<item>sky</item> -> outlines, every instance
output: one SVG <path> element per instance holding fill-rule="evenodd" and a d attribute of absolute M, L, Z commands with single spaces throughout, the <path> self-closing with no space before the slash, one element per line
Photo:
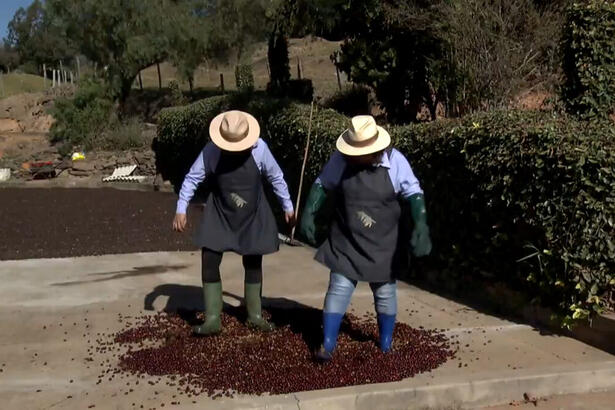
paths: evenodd
<path fill-rule="evenodd" d="M 10 21 L 13 17 L 15 13 L 20 7 L 27 8 L 32 2 L 32 0 L 0 0 L 0 40 L 7 36 L 7 26 Z"/>

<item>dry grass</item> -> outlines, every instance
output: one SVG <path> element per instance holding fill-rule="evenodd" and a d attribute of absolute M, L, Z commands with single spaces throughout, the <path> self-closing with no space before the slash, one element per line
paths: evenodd
<path fill-rule="evenodd" d="M 8 97 L 9 96 L 29 92 L 38 92 L 42 91 L 46 88 L 49 88 L 51 84 L 50 80 L 47 81 L 46 87 L 44 87 L 44 80 L 42 76 L 31 75 L 29 74 L 12 73 L 10 74 L 0 74 L 0 98 Z"/>
<path fill-rule="evenodd" d="M 303 78 L 308 78 L 313 80 L 316 96 L 324 98 L 334 93 L 338 89 L 335 68 L 329 57 L 332 53 L 340 48 L 340 43 L 328 41 L 314 37 L 307 37 L 299 39 L 290 39 L 289 44 L 289 55 L 292 78 L 297 78 L 297 62 L 299 57 L 303 70 Z M 225 89 L 230 90 L 236 90 L 234 72 L 234 62 L 222 65 L 204 64 L 199 67 L 195 74 L 195 88 L 214 88 L 220 86 L 220 73 L 224 75 Z M 267 45 L 263 43 L 258 43 L 255 48 L 252 57 L 256 89 L 265 89 L 269 76 L 267 68 Z M 152 66 L 142 71 L 143 87 L 152 88 L 158 87 L 158 78 L 156 66 Z M 169 63 L 163 63 L 161 66 L 162 86 L 167 87 L 170 81 L 178 81 L 176 70 Z M 342 73 L 342 85 L 346 85 L 345 75 Z M 188 89 L 188 83 L 181 84 L 183 89 Z"/>

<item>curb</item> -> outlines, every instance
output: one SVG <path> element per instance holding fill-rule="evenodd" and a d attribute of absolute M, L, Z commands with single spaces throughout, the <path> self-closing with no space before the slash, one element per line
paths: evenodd
<path fill-rule="evenodd" d="M 440 378 L 435 374 L 433 379 L 437 384 L 417 385 L 415 379 L 407 379 L 401 382 L 347 387 L 327 390 L 303 392 L 288 395 L 264 397 L 250 400 L 246 397 L 238 401 L 228 400 L 219 403 L 215 408 L 252 409 L 298 409 L 305 410 L 328 409 L 352 409 L 361 410 L 384 409 L 461 409 L 506 404 L 516 400 L 523 400 L 524 393 L 534 397 L 541 397 L 565 394 L 577 394 L 615 390 L 615 360 L 605 363 L 589 365 L 573 365 L 545 369 L 542 373 L 512 371 L 478 374 L 470 377 Z"/>

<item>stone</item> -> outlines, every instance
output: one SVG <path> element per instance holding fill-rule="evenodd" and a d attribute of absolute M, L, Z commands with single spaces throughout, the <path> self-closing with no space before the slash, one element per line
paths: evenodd
<path fill-rule="evenodd" d="M 70 175 L 82 177 L 86 177 L 91 175 L 91 172 L 79 170 L 71 169 L 70 168 L 69 173 Z"/>
<path fill-rule="evenodd" d="M 89 172 L 94 171 L 95 168 L 93 163 L 91 163 L 87 161 L 79 160 L 81 161 L 73 161 L 72 164 L 72 169 L 76 171 L 82 171 Z"/>
<path fill-rule="evenodd" d="M 15 120 L 10 118 L 5 118 L 7 119 L 0 119 L 0 132 L 22 132 L 22 129 L 19 123 Z"/>

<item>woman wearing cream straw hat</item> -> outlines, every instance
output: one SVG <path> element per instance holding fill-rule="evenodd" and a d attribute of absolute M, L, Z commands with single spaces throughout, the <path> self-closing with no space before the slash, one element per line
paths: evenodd
<path fill-rule="evenodd" d="M 202 248 L 202 275 L 206 313 L 205 323 L 193 327 L 194 334 L 211 335 L 221 332 L 222 288 L 219 269 L 223 252 L 232 251 L 242 255 L 245 272 L 245 300 L 247 311 L 247 325 L 265 331 L 273 330 L 273 326 L 261 316 L 262 268 L 262 255 L 275 252 L 279 249 L 278 232 L 275 219 L 264 193 L 261 176 L 265 177 L 271 185 L 284 210 L 286 222 L 292 226 L 295 221 L 294 210 L 283 174 L 265 142 L 259 138 L 260 128 L 256 119 L 248 113 L 237 111 L 229 111 L 219 115 L 212 120 L 209 130 L 211 142 L 206 145 L 185 177 L 179 196 L 173 229 L 182 233 L 186 226 L 186 209 L 199 183 L 206 179 L 212 188 L 207 200 L 202 220 L 195 233 L 195 243 Z"/>
<path fill-rule="evenodd" d="M 402 215 L 400 200 L 409 202 L 414 225 L 411 240 L 415 256 L 429 255 L 431 248 L 423 192 L 406 159 L 398 150 L 389 147 L 392 140 L 386 130 L 376 124 L 372 116 L 357 116 L 352 119 L 350 128 L 344 131 L 337 141 L 337 150 L 332 156 L 311 189 L 301 223 L 301 230 L 308 241 L 314 244 L 316 235 L 315 218 L 325 202 L 327 195 L 332 195 L 335 203 L 335 211 L 328 236 L 317 252 L 316 259 L 331 270 L 329 286 L 324 303 L 323 323 L 324 341 L 316 356 L 318 360 L 331 360 L 335 348 L 340 325 L 358 280 L 369 282 L 373 293 L 378 323 L 381 349 L 386 353 L 391 349 L 393 332 L 397 309 L 395 276 L 403 267 L 403 257 L 406 249 L 400 235 L 403 228 L 399 222 Z"/>

